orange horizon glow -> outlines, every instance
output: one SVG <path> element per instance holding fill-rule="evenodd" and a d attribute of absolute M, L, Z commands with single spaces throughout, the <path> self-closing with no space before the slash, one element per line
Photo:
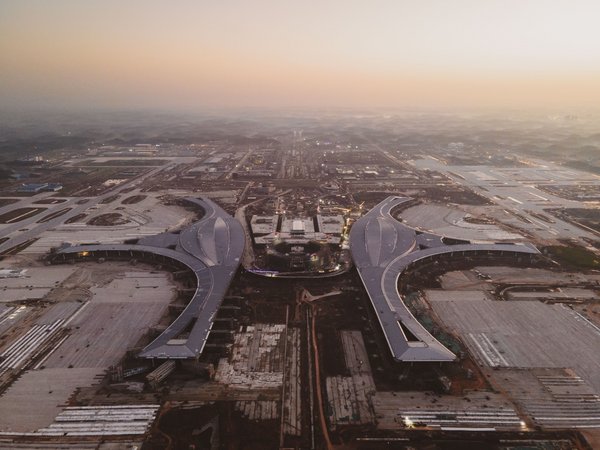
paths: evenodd
<path fill-rule="evenodd" d="M 232 107 L 436 107 L 561 108 L 594 107 L 600 104 L 600 28 L 594 23 L 600 15 L 600 4 L 593 1 L 500 1 L 414 2 L 385 0 L 374 1 L 284 2 L 268 0 L 203 3 L 183 0 L 174 4 L 163 1 L 98 2 L 6 0 L 0 6 L 0 102 L 6 106 L 55 106 L 185 108 Z"/>

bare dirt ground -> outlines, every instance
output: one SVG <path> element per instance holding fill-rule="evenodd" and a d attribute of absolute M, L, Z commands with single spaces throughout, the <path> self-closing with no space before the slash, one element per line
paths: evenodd
<path fill-rule="evenodd" d="M 87 214 L 81 213 L 80 213 L 66 220 L 65 223 L 68 224 L 79 222 L 83 221 L 87 216 Z"/>
<path fill-rule="evenodd" d="M 121 225 L 129 222 L 119 213 L 105 213 L 107 214 L 102 214 L 98 216 L 94 217 L 87 222 L 88 225 L 101 226 L 110 226 Z"/>
<path fill-rule="evenodd" d="M 40 219 L 37 223 L 42 223 L 47 222 L 53 219 L 61 216 L 65 214 L 71 210 L 73 208 L 65 208 L 58 211 L 49 214 Z"/>
<path fill-rule="evenodd" d="M 42 212 L 46 210 L 46 208 L 37 208 L 28 207 L 24 208 L 20 208 L 6 212 L 0 216 L 0 224 L 5 224 L 14 223 L 26 219 Z"/>
<path fill-rule="evenodd" d="M 121 201 L 121 203 L 127 205 L 139 203 L 147 197 L 146 195 L 136 195 L 128 197 Z"/>
<path fill-rule="evenodd" d="M 17 199 L 7 198 L 0 198 L 0 207 L 3 206 L 9 205 L 17 202 L 18 201 Z"/>

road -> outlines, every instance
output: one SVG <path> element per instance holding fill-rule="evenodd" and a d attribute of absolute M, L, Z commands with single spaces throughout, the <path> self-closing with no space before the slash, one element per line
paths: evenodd
<path fill-rule="evenodd" d="M 236 163 L 234 167 L 229 171 L 225 177 L 226 181 L 232 178 L 234 173 L 242 167 L 253 152 L 252 148 L 249 148 L 247 152 L 238 163 Z"/>
<path fill-rule="evenodd" d="M 144 174 L 114 188 L 99 196 L 89 198 L 89 201 L 81 205 L 76 204 L 83 198 L 77 197 L 71 198 L 65 202 L 52 205 L 39 205 L 42 206 L 50 206 L 46 212 L 42 214 L 38 214 L 31 218 L 11 225 L 0 230 L 0 238 L 4 237 L 8 237 L 12 234 L 17 233 L 7 241 L 0 245 L 0 254 L 11 248 L 38 237 L 43 233 L 63 223 L 68 219 L 84 212 L 89 208 L 98 204 L 106 198 L 117 193 L 125 188 L 137 185 L 144 181 L 147 178 L 171 166 L 167 165 L 152 170 Z M 72 207 L 71 211 L 46 222 L 37 224 L 36 222 L 45 216 L 51 213 L 68 207 Z M 11 210 L 17 207 L 27 207 L 31 205 L 31 202 L 45 198 L 55 193 L 48 193 L 48 196 L 40 196 L 28 197 L 25 201 L 10 205 L 8 205 Z M 27 228 L 31 224 L 36 224 L 31 228 L 19 233 L 18 230 Z"/>

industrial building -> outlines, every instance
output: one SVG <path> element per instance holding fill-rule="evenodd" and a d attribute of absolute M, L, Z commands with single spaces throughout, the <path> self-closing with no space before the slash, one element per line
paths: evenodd
<path fill-rule="evenodd" d="M 58 192 L 63 188 L 62 184 L 58 183 L 29 183 L 23 184 L 17 189 L 18 192 L 29 193 L 37 193 L 47 191 L 54 192 Z"/>
<path fill-rule="evenodd" d="M 279 215 L 268 216 L 264 216 L 254 215 L 251 220 L 251 227 L 252 233 L 255 238 L 264 236 L 273 233 L 277 231 L 278 227 Z"/>

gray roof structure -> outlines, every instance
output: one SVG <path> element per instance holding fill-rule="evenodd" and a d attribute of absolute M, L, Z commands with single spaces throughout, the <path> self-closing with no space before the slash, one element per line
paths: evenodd
<path fill-rule="evenodd" d="M 212 328 L 215 317 L 232 279 L 238 269 L 245 243 L 245 235 L 241 224 L 209 199 L 186 198 L 186 200 L 199 206 L 204 210 L 204 216 L 198 221 L 181 231 L 179 235 L 172 233 L 165 233 L 140 239 L 137 244 L 97 245 L 85 245 L 65 247 L 58 250 L 55 257 L 75 254 L 79 257 L 87 253 L 145 253 L 170 259 L 188 267 L 196 275 L 196 288 L 192 298 L 184 310 L 163 333 L 147 346 L 143 350 L 139 356 L 145 358 L 172 359 L 185 359 L 198 357 L 203 351 Z M 178 337 L 191 326 L 188 336 Z"/>
<path fill-rule="evenodd" d="M 522 244 L 470 244 L 446 245 L 443 241 L 443 237 L 427 233 L 420 233 L 396 220 L 391 214 L 392 209 L 411 200 L 411 198 L 391 196 L 380 203 L 353 224 L 350 234 L 350 248 L 353 260 L 371 301 L 383 331 L 393 358 L 398 361 L 451 361 L 456 358 L 454 354 L 432 336 L 416 319 L 405 304 L 398 290 L 398 281 L 403 272 L 412 264 L 425 259 L 441 255 L 464 256 L 476 252 L 507 254 L 540 254 L 535 247 Z"/>

